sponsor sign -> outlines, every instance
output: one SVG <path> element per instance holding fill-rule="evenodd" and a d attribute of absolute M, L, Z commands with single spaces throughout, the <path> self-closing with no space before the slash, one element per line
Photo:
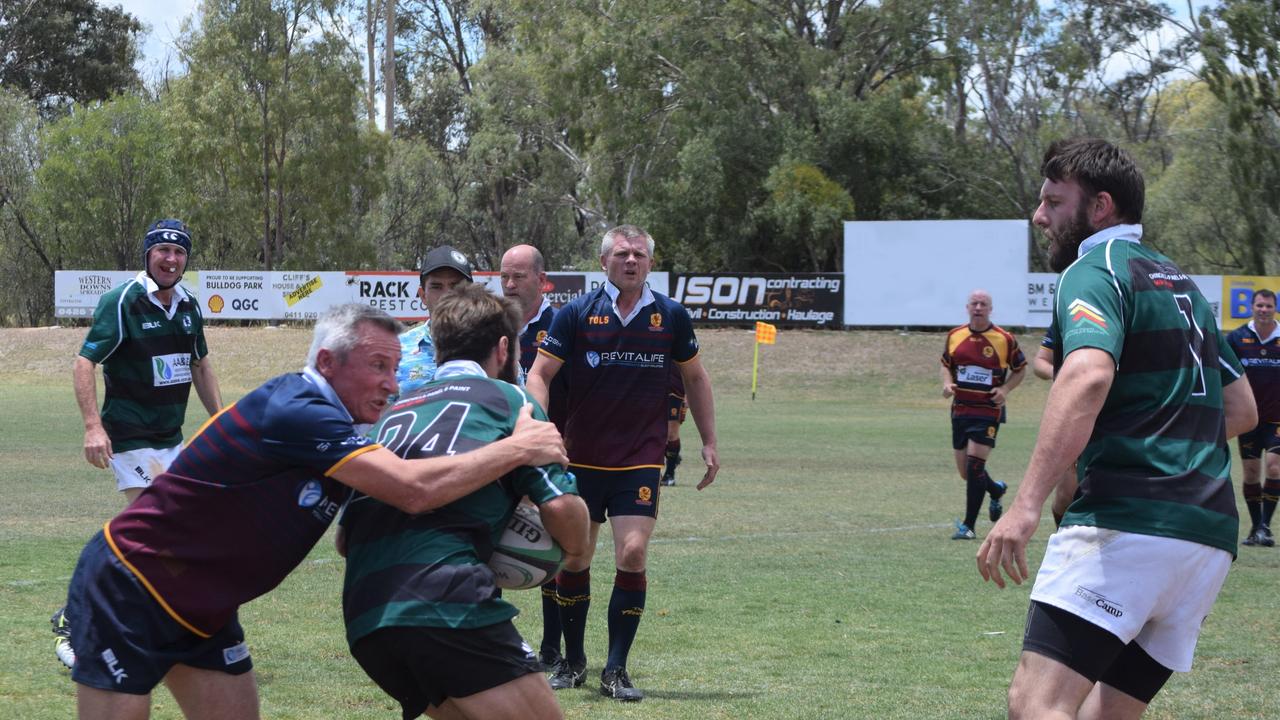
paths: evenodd
<path fill-rule="evenodd" d="M 54 281 L 54 294 L 55 316 L 61 318 L 91 318 L 101 296 L 110 290 L 136 277 L 137 273 L 129 271 L 72 271 L 56 271 Z"/>
<path fill-rule="evenodd" d="M 271 272 L 267 294 L 275 313 L 272 319 L 293 320 L 315 320 L 332 306 L 348 303 L 352 301 L 347 283 L 347 272 L 283 271 Z"/>
<path fill-rule="evenodd" d="M 712 324 L 735 325 L 763 322 L 795 326 L 838 327 L 843 324 L 844 291 L 844 275 L 840 273 L 811 274 L 789 273 L 745 273 L 694 274 L 673 273 L 674 285 L 673 299 L 684 305 L 695 322 Z"/>
<path fill-rule="evenodd" d="M 1222 331 L 1230 331 L 1248 323 L 1252 317 L 1252 297 L 1255 290 L 1266 289 L 1280 293 L 1280 277 L 1272 276 L 1245 276 L 1227 275 L 1222 277 L 1221 296 L 1222 305 L 1221 326 Z"/>
<path fill-rule="evenodd" d="M 277 316 L 280 310 L 268 295 L 271 273 L 259 271 L 206 271 L 201 272 L 196 294 L 200 301 L 202 314 L 208 319 L 271 319 Z"/>
<path fill-rule="evenodd" d="M 1051 324 L 1054 300 L 1058 275 L 1054 273 L 1027 273 L 1027 327 L 1047 328 Z M 1200 275 L 1189 275 L 1211 306 L 1220 326 L 1225 330 L 1223 315 L 1221 309 L 1224 284 L 1222 276 Z"/>

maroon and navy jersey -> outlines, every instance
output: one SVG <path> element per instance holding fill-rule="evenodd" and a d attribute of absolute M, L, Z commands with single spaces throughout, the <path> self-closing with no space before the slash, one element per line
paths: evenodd
<path fill-rule="evenodd" d="M 1246 373 L 1257 405 L 1259 423 L 1280 423 L 1280 326 L 1267 338 L 1260 338 L 1251 322 L 1231 332 L 1227 337 L 1227 342 L 1235 352 Z"/>
<path fill-rule="evenodd" d="M 608 470 L 621 470 L 645 467 L 663 468 L 667 433 L 668 395 L 673 364 L 688 362 L 698 355 L 698 346 L 690 317 L 682 305 L 646 288 L 639 307 L 625 327 L 605 287 L 576 298 L 558 310 L 540 351 L 564 363 L 559 372 L 569 371 L 569 396 L 564 434 L 571 465 Z"/>
<path fill-rule="evenodd" d="M 128 508 L 106 523 L 105 536 L 113 551 L 175 620 L 199 636 L 210 636 L 232 618 L 238 606 L 275 588 L 304 558 L 328 528 L 349 491 L 330 475 L 354 456 L 381 447 L 358 432 L 334 390 L 312 371 L 275 377 L 208 420 L 168 468 Z"/>
<path fill-rule="evenodd" d="M 520 348 L 519 364 L 524 374 L 529 372 L 537 355 L 538 349 L 550 329 L 556 310 L 544 297 L 539 315 L 528 323 L 522 331 L 519 338 Z M 549 388 L 548 407 L 544 409 L 547 413 L 550 421 L 563 433 L 565 428 L 567 398 L 568 394 L 568 375 L 567 368 L 563 368 L 552 381 Z"/>
<path fill-rule="evenodd" d="M 1003 418 L 1003 408 L 992 404 L 990 390 L 1004 385 L 1010 373 L 1025 368 L 1026 360 L 1013 335 L 995 325 L 982 332 L 975 331 L 967 324 L 952 329 L 948 334 L 941 362 L 949 371 L 956 385 L 952 408 L 952 417 Z"/>

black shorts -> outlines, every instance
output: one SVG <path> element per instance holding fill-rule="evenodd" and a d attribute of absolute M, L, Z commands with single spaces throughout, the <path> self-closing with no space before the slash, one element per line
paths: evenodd
<path fill-rule="evenodd" d="M 236 675 L 251 671 L 252 663 L 241 627 L 236 617 L 211 637 L 203 638 L 180 626 L 149 593 L 135 575 L 122 564 L 99 531 L 84 548 L 70 583 L 66 612 L 71 621 L 71 643 L 78 657 L 71 675 L 75 682 L 98 689 L 137 695 L 149 694 L 175 664 Z"/>
<path fill-rule="evenodd" d="M 1159 664 L 1136 642 L 1125 643 L 1106 630 L 1070 612 L 1039 601 L 1032 601 L 1028 611 L 1022 650 L 1047 657 L 1067 666 L 1091 682 L 1102 682 L 1145 703 L 1150 703 L 1172 674 L 1172 670 Z"/>
<path fill-rule="evenodd" d="M 686 399 L 682 396 L 677 396 L 673 394 L 668 396 L 669 402 L 669 410 L 668 421 L 683 424 L 686 418 L 688 405 Z"/>
<path fill-rule="evenodd" d="M 952 417 L 953 446 L 954 450 L 964 450 L 967 446 L 967 442 L 971 440 L 979 444 L 994 448 L 1001 419 L 993 418 Z"/>
<path fill-rule="evenodd" d="M 593 522 L 602 523 L 606 521 L 606 516 L 641 516 L 656 517 L 658 512 L 661 467 L 643 467 L 626 470 L 603 470 L 571 465 L 571 470 L 577 480 L 579 494 L 588 506 L 590 518 Z"/>
<path fill-rule="evenodd" d="M 449 698 L 462 698 L 494 688 L 529 674 L 542 672 L 542 666 L 532 648 L 524 642 L 512 622 L 508 620 L 491 626 L 461 629 L 429 627 L 386 627 L 360 638 L 351 649 L 352 655 L 370 678 L 385 692 L 400 703 L 405 720 L 419 717 L 431 706 L 438 706 Z"/>
<path fill-rule="evenodd" d="M 1260 459 L 1264 452 L 1280 453 L 1280 423 L 1260 422 L 1254 429 L 1242 434 L 1238 438 L 1239 454 L 1242 459 Z"/>

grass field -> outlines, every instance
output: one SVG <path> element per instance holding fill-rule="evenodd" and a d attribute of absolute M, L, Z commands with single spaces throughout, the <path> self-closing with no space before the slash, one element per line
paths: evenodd
<path fill-rule="evenodd" d="M 604 657 L 604 617 L 612 575 L 612 548 L 598 550 L 588 642 L 590 669 L 586 687 L 558 695 L 568 718 L 710 720 L 737 718 L 1003 718 L 1005 691 L 1019 652 L 1029 585 L 1000 591 L 979 579 L 973 559 L 977 544 L 948 540 L 964 502 L 951 457 L 947 411 L 935 375 L 943 338 L 937 334 L 782 332 L 777 346 L 763 348 L 760 395 L 750 402 L 751 332 L 703 330 L 703 355 L 716 387 L 722 468 L 719 481 L 701 494 L 691 488 L 698 443 L 692 423 L 687 424 L 682 484 L 665 491 L 650 561 L 648 606 L 631 659 L 632 676 L 648 697 L 639 705 L 619 705 L 598 695 L 595 681 Z M 108 474 L 85 464 L 80 452 L 82 432 L 70 385 L 70 365 L 84 331 L 76 329 L 0 330 L 0 484 L 6 498 L 0 518 L 0 716 L 28 720 L 74 717 L 74 686 L 53 656 L 47 616 L 61 603 L 73 564 L 84 542 L 122 503 Z M 346 652 L 339 607 L 342 564 L 326 538 L 279 589 L 242 609 L 241 616 L 252 649 L 266 718 L 394 718 L 399 710 L 373 686 Z M 1243 548 L 1202 636 L 1194 672 L 1176 676 L 1147 712 L 1150 718 L 1279 718 L 1280 549 Z M 304 329 L 213 329 L 208 339 L 227 400 L 235 399 L 271 375 L 299 368 L 310 337 Z M 1034 440 L 1047 386 L 1031 377 L 1011 397 L 1010 418 L 988 468 L 1016 489 Z M 523 611 L 516 624 L 534 646 L 542 632 L 536 592 L 511 593 Z M 154 718 L 180 718 L 173 700 L 162 690 L 156 692 Z M 1047 513 L 1029 553 L 1037 563 L 1052 525 Z M 188 432 L 202 419 L 193 396 Z"/>

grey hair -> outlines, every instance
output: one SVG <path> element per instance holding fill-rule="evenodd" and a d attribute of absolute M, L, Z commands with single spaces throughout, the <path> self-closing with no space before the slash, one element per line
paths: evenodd
<path fill-rule="evenodd" d="M 608 230 L 604 235 L 601 243 L 600 256 L 604 257 L 610 253 L 615 242 L 615 238 L 619 236 L 629 240 L 644 237 L 647 242 L 648 253 L 651 259 L 655 248 L 655 243 L 652 237 L 646 231 L 635 225 L 621 225 Z"/>
<path fill-rule="evenodd" d="M 333 307 L 318 319 L 315 326 L 313 339 L 307 359 L 307 366 L 315 370 L 318 353 L 323 349 L 328 350 L 343 359 L 357 345 L 360 323 L 369 323 L 397 335 L 404 330 L 403 324 L 382 310 L 366 304 L 350 303 Z"/>

